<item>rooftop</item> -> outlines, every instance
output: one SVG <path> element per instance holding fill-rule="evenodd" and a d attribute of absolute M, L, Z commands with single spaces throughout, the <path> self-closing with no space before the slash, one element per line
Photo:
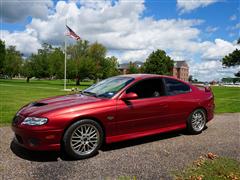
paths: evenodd
<path fill-rule="evenodd" d="M 187 67 L 188 67 L 188 63 L 187 65 L 186 61 L 174 61 L 174 65 L 176 68 Z"/>

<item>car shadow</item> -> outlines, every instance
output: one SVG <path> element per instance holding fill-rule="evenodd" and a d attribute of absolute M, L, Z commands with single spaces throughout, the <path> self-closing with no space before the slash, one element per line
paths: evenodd
<path fill-rule="evenodd" d="M 24 148 L 19 145 L 14 141 L 16 140 L 12 140 L 10 147 L 11 151 L 17 156 L 23 159 L 31 161 L 41 162 L 45 162 L 62 161 L 60 160 L 67 161 L 73 161 L 75 160 L 69 158 L 63 151 L 32 151 Z M 100 150 L 104 152 L 105 151 L 111 151 L 139 145 L 153 142 L 162 140 L 169 139 L 180 136 L 189 135 L 191 135 L 184 130 L 179 130 L 181 131 L 177 131 L 160 134 L 148 136 L 140 138 L 118 142 L 110 144 L 103 144 Z M 94 155 L 94 156 L 98 155 L 98 153 Z M 207 128 L 208 127 L 204 128 L 207 129 Z"/>
<path fill-rule="evenodd" d="M 44 162 L 58 161 L 59 156 L 60 158 L 61 153 L 57 151 L 32 151 L 24 148 L 19 145 L 13 140 L 12 141 L 10 145 L 10 148 L 13 153 L 17 156 L 23 159 L 31 161 Z"/>
<path fill-rule="evenodd" d="M 105 151 L 111 151 L 113 150 L 125 148 L 139 145 L 149 143 L 156 141 L 165 140 L 163 139 L 168 139 L 180 136 L 194 136 L 193 134 L 189 133 L 188 132 L 188 131 L 184 129 L 184 130 L 173 131 L 165 133 L 152 135 L 130 140 L 123 141 L 110 144 L 103 144 L 103 145 L 100 150 Z M 205 130 L 209 127 L 205 126 L 204 130 Z"/>
<path fill-rule="evenodd" d="M 16 143 L 14 139 L 13 139 L 10 145 L 10 148 L 13 153 L 17 156 L 23 159 L 31 161 L 40 162 L 47 162 L 62 161 L 60 160 L 67 161 L 74 161 L 76 160 L 72 159 L 65 154 L 62 150 L 60 151 L 32 151 L 25 148 L 24 148 L 17 143 Z M 92 156 L 94 156 L 98 155 L 98 151 L 97 153 Z"/>
<path fill-rule="evenodd" d="M 178 131 L 170 132 L 166 133 L 158 134 L 142 137 L 140 138 L 123 141 L 109 144 L 103 144 L 103 145 L 100 150 L 105 151 L 110 151 L 118 149 L 122 149 L 125 148 L 139 145 L 149 143 L 166 139 L 168 139 L 184 135 L 187 135 L 187 132 L 185 130 L 182 130 Z"/>

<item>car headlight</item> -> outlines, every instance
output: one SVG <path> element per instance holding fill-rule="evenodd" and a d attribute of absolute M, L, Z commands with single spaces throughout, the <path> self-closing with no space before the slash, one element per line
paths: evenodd
<path fill-rule="evenodd" d="M 36 126 L 42 125 L 47 123 L 48 119 L 47 118 L 43 118 L 31 117 L 26 117 L 21 124 L 25 125 Z"/>

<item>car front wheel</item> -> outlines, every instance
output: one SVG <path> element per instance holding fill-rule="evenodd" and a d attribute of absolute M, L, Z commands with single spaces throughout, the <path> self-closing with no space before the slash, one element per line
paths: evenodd
<path fill-rule="evenodd" d="M 90 157 L 96 154 L 102 143 L 103 139 L 103 131 L 100 125 L 96 122 L 92 120 L 88 119 L 84 119 L 77 122 L 76 122 L 69 127 L 66 131 L 63 138 L 63 148 L 64 150 L 71 158 L 76 159 L 82 159 Z"/>
<path fill-rule="evenodd" d="M 201 133 L 204 129 L 206 125 L 206 114 L 204 110 L 202 109 L 196 109 L 196 110 L 192 112 L 188 120 L 187 125 L 188 131 L 192 134 L 197 134 Z"/>

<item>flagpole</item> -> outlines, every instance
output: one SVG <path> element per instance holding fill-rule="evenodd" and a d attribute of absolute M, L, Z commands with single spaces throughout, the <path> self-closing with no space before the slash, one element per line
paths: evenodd
<path fill-rule="evenodd" d="M 66 67 L 67 53 L 67 47 L 66 38 L 66 34 L 65 36 L 65 53 L 64 66 L 64 90 L 66 90 Z M 65 23 L 67 26 L 67 20 L 66 18 Z"/>

